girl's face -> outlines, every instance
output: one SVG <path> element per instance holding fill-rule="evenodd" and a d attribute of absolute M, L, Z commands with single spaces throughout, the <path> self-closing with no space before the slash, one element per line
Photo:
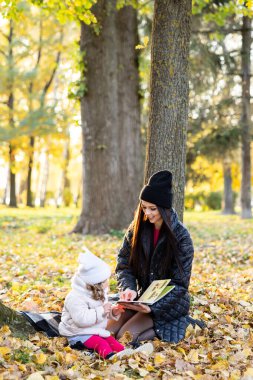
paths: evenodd
<path fill-rule="evenodd" d="M 141 203 L 141 207 L 146 217 L 149 219 L 150 223 L 153 223 L 158 230 L 161 226 L 163 222 L 163 220 L 159 211 L 156 205 L 142 200 Z"/>

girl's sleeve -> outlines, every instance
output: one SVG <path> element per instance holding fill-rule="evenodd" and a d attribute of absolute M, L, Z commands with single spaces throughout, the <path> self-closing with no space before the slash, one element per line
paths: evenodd
<path fill-rule="evenodd" d="M 131 245 L 132 237 L 133 233 L 130 227 L 124 237 L 123 243 L 119 251 L 117 261 L 116 272 L 118 283 L 122 290 L 129 289 L 137 291 L 137 288 L 136 279 L 134 275 L 132 270 L 129 265 L 129 261 L 131 249 Z"/>
<path fill-rule="evenodd" d="M 178 240 L 179 256 L 180 261 L 182 265 L 182 274 L 175 262 L 172 269 L 171 281 L 169 285 L 174 285 L 175 287 L 172 291 L 162 298 L 162 299 L 150 306 L 151 311 L 155 318 L 163 316 L 168 321 L 173 319 L 178 318 L 183 315 L 187 315 L 189 310 L 190 304 L 190 298 L 188 292 L 188 290 L 191 274 L 192 263 L 194 254 L 194 250 L 192 240 L 189 233 L 185 227 L 180 223 L 176 232 L 176 236 Z"/>
<path fill-rule="evenodd" d="M 76 326 L 81 327 L 79 328 L 85 327 L 89 327 L 94 325 L 97 323 L 102 322 L 105 317 L 104 310 L 103 306 L 99 306 L 93 309 L 89 309 L 87 305 L 88 304 L 81 303 L 80 305 L 80 300 L 73 300 L 69 299 L 66 305 L 66 309 L 67 308 L 70 315 Z"/>

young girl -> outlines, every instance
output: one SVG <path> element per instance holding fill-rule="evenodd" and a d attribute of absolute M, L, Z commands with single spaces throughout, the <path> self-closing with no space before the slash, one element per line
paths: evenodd
<path fill-rule="evenodd" d="M 86 348 L 95 350 L 102 358 L 108 359 L 115 355 L 119 357 L 132 354 L 133 352 L 140 351 L 151 353 L 153 349 L 149 346 L 140 346 L 137 350 L 127 349 L 112 336 L 106 328 L 108 319 L 113 319 L 117 320 L 124 311 L 124 308 L 120 305 L 113 305 L 108 302 L 108 280 L 111 274 L 109 266 L 96 256 L 86 249 L 85 252 L 79 255 L 79 266 L 77 271 L 72 279 L 72 289 L 65 299 L 59 330 L 60 334 L 67 337 L 69 343 L 72 348 Z"/>

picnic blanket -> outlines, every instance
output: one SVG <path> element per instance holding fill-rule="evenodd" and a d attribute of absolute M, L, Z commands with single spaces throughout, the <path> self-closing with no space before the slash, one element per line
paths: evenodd
<path fill-rule="evenodd" d="M 37 331 L 42 332 L 48 337 L 55 337 L 60 336 L 58 328 L 61 318 L 61 313 L 59 312 L 46 312 L 40 313 L 25 311 L 23 311 L 19 312 L 27 318 L 27 319 L 35 329 Z M 110 294 L 108 298 L 110 302 L 114 302 L 118 300 L 120 295 L 116 294 Z"/>
<path fill-rule="evenodd" d="M 27 318 L 27 319 L 35 329 L 36 331 L 43 332 L 48 337 L 55 337 L 60 336 L 58 328 L 61 318 L 61 313 L 57 312 L 49 312 L 39 313 L 24 311 L 19 312 Z"/>

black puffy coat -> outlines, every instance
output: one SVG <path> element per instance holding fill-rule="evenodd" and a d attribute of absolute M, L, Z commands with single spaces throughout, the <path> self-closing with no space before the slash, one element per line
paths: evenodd
<path fill-rule="evenodd" d="M 155 332 L 159 338 L 165 341 L 176 343 L 184 338 L 186 329 L 189 324 L 197 324 L 203 328 L 203 322 L 195 320 L 189 316 L 190 300 L 188 290 L 191 274 L 192 264 L 194 253 L 193 244 L 189 233 L 185 226 L 180 222 L 174 208 L 171 211 L 171 227 L 177 241 L 179 250 L 179 257 L 183 270 L 182 274 L 176 262 L 172 262 L 171 267 L 163 278 L 171 278 L 170 285 L 175 285 L 174 289 L 164 297 L 151 306 L 151 315 L 153 319 Z M 143 276 L 137 281 L 128 263 L 130 254 L 133 229 L 130 227 L 125 236 L 122 246 L 119 251 L 116 271 L 119 284 L 122 290 L 129 288 L 139 292 L 139 296 L 149 286 L 152 281 L 161 279 L 159 272 L 159 267 L 160 257 L 164 254 L 166 247 L 166 237 L 163 235 L 159 237 L 157 244 L 150 259 L 149 273 L 143 273 Z M 148 220 L 141 236 L 141 241 L 144 252 L 152 235 L 153 227 Z"/>

